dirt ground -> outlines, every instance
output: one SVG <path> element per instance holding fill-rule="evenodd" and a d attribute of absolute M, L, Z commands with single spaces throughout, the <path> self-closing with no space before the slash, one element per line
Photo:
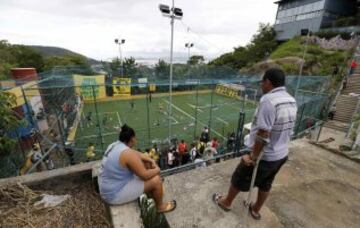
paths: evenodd
<path fill-rule="evenodd" d="M 91 176 L 84 176 L 50 180 L 37 185 L 32 186 L 14 185 L 0 188 L 0 227 L 39 227 L 43 228 L 64 227 L 88 228 L 89 227 L 111 227 L 107 211 L 105 205 L 101 200 L 98 194 L 95 190 L 91 181 Z M 58 206 L 44 209 L 38 209 L 33 206 L 35 202 L 41 199 L 41 194 L 63 195 L 68 194 L 72 196 Z"/>
<path fill-rule="evenodd" d="M 359 179 L 360 167 L 358 163 L 315 146 L 303 139 L 291 142 L 289 160 L 283 167 L 275 180 L 270 197 L 261 211 L 262 219 L 258 222 L 249 217 L 248 222 L 249 227 L 293 227 L 340 228 L 359 227 L 360 221 L 360 184 Z M 246 227 L 245 213 L 242 201 L 247 197 L 247 193 L 240 193 L 234 202 L 230 212 L 225 212 L 220 209 L 211 201 L 211 197 L 214 192 L 226 194 L 232 174 L 240 159 L 234 159 L 204 168 L 198 168 L 194 170 L 165 178 L 165 192 L 167 199 L 176 199 L 178 203 L 177 210 L 166 215 L 171 227 L 224 227 L 231 228 Z"/>

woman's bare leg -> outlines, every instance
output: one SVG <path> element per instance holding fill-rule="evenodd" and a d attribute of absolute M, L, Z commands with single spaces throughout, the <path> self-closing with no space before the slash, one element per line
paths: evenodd
<path fill-rule="evenodd" d="M 161 177 L 158 175 L 147 181 L 145 181 L 145 185 L 144 189 L 145 193 L 150 194 L 151 198 L 153 198 L 154 199 L 158 210 L 161 210 L 166 209 L 167 205 L 167 203 L 163 203 L 163 189 Z"/>

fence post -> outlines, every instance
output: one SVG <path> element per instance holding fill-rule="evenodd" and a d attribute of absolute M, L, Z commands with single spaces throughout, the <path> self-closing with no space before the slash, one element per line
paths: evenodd
<path fill-rule="evenodd" d="M 212 80 L 211 87 L 211 100 L 210 111 L 209 124 L 208 122 L 209 135 L 211 135 L 212 127 L 211 128 L 212 122 L 212 116 L 213 104 L 214 88 L 214 80 Z"/>
<path fill-rule="evenodd" d="M 100 122 L 98 110 L 96 98 L 96 94 L 95 92 L 94 85 L 91 85 L 92 89 L 93 98 L 95 109 L 97 121 L 97 125 L 99 130 L 99 133 L 101 141 L 101 148 L 103 152 L 104 150 L 104 143 L 102 133 Z"/>
<path fill-rule="evenodd" d="M 239 115 L 238 126 L 235 141 L 235 152 L 237 155 L 239 151 L 242 143 L 240 142 L 241 138 L 242 140 L 243 132 L 245 117 L 245 112 L 240 112 Z"/>
<path fill-rule="evenodd" d="M 196 97 L 195 112 L 194 117 L 195 115 L 194 124 L 194 139 L 196 138 L 197 126 L 197 122 L 198 106 L 198 96 L 200 80 L 198 78 L 196 88 Z"/>
<path fill-rule="evenodd" d="M 305 102 L 300 116 L 299 122 L 296 129 L 295 135 L 297 135 L 299 131 L 299 127 L 300 127 L 303 115 L 306 105 Z"/>
<path fill-rule="evenodd" d="M 151 93 L 150 90 L 149 84 L 147 84 L 147 97 L 146 101 L 147 109 L 147 117 L 148 133 L 148 145 L 151 145 L 151 135 L 150 128 L 151 130 L 150 122 L 149 103 L 151 94 L 149 93 Z"/>
<path fill-rule="evenodd" d="M 32 110 L 29 104 L 23 88 L 23 86 L 20 86 L 22 93 L 25 103 L 26 107 L 28 111 L 28 116 L 29 114 L 30 119 L 29 119 L 31 124 L 36 128 L 35 123 L 35 121 L 33 119 Z"/>

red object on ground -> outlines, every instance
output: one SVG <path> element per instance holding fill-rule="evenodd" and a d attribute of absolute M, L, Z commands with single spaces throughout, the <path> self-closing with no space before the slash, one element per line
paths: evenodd
<path fill-rule="evenodd" d="M 353 69 L 357 68 L 358 65 L 356 61 L 354 59 L 351 63 L 351 68 Z"/>
<path fill-rule="evenodd" d="M 30 81 L 38 80 L 37 79 L 37 73 L 35 68 L 12 68 L 11 71 L 12 78 L 15 80 Z"/>

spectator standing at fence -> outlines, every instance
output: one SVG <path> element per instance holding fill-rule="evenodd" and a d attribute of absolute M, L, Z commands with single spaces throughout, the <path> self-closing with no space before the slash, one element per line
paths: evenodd
<path fill-rule="evenodd" d="M 148 194 L 154 199 L 158 213 L 164 213 L 172 211 L 176 208 L 176 201 L 174 200 L 164 203 L 163 200 L 164 190 L 161 177 L 160 176 L 160 169 L 154 161 L 144 154 L 132 149 L 136 144 L 136 140 L 135 131 L 126 125 L 122 125 L 119 136 L 119 140 L 109 145 L 105 152 L 101 163 L 101 167 L 98 180 L 100 193 L 103 200 L 110 204 L 124 204 L 136 200 L 144 193 Z"/>
<path fill-rule="evenodd" d="M 211 142 L 211 146 L 215 149 L 217 150 L 219 145 L 218 139 L 215 137 L 214 137 Z"/>
<path fill-rule="evenodd" d="M 204 127 L 204 128 L 201 134 L 200 138 L 200 142 L 202 142 L 206 144 L 206 143 L 210 141 L 209 131 L 208 127 Z"/>
<path fill-rule="evenodd" d="M 287 160 L 289 151 L 288 146 L 296 119 L 297 108 L 296 101 L 291 95 L 286 92 L 285 83 L 285 74 L 282 70 L 276 69 L 270 69 L 265 72 L 261 82 L 261 88 L 264 94 L 261 99 L 255 113 L 250 132 L 250 143 L 251 153 L 242 156 L 241 162 L 233 173 L 230 186 L 227 195 L 222 196 L 216 192 L 213 196 L 213 201 L 220 207 L 226 211 L 229 211 L 232 203 L 235 198 L 240 191 L 251 191 L 250 184 L 255 162 L 259 159 L 259 163 L 256 177 L 255 184 L 259 189 L 256 202 L 249 205 L 249 211 L 251 216 L 258 221 L 261 218 L 260 211 L 262 207 L 269 195 L 271 187 L 276 175 Z M 264 155 L 259 158 L 262 150 Z"/>
<path fill-rule="evenodd" d="M 155 143 L 154 146 L 150 149 L 149 154 L 150 158 L 154 160 L 156 163 L 157 165 L 159 162 L 159 155 L 158 151 L 157 146 Z"/>
<path fill-rule="evenodd" d="M 190 156 L 192 162 L 193 160 L 193 163 L 198 153 L 197 148 L 196 150 L 196 146 L 193 142 L 193 144 L 191 144 Z"/>
<path fill-rule="evenodd" d="M 86 153 L 87 162 L 88 161 L 90 161 L 94 159 L 96 154 L 95 154 L 94 150 L 95 152 L 95 148 L 93 143 L 89 143 L 88 146 Z"/>
<path fill-rule="evenodd" d="M 232 133 L 228 134 L 227 145 L 227 150 L 228 152 L 232 152 L 235 146 L 235 132 L 230 132 Z"/>
<path fill-rule="evenodd" d="M 178 146 L 178 151 L 180 156 L 180 160 L 181 164 L 186 164 L 188 161 L 187 153 L 188 151 L 187 145 L 184 140 L 181 140 L 181 141 Z"/>
<path fill-rule="evenodd" d="M 167 164 L 169 168 L 173 168 L 175 165 L 175 157 L 173 152 L 174 151 L 170 149 L 167 154 Z"/>
<path fill-rule="evenodd" d="M 352 75 L 355 71 L 358 65 L 357 61 L 354 59 L 353 59 L 350 65 L 350 70 L 349 75 Z"/>

